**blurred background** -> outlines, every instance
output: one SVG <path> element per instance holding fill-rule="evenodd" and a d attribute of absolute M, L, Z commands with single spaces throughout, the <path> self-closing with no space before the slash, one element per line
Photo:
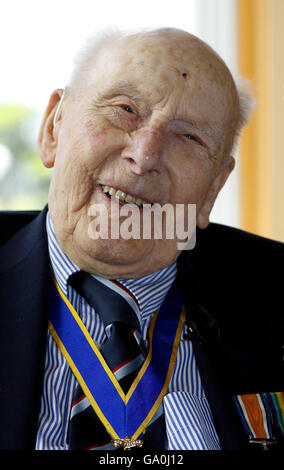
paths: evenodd
<path fill-rule="evenodd" d="M 247 230 L 268 237 L 284 241 L 284 221 L 283 212 L 284 190 L 283 128 L 284 118 L 284 0 L 278 0 L 144 0 L 136 3 L 131 0 L 79 0 L 1 0 L 0 8 L 0 210 L 42 209 L 46 202 L 51 171 L 44 168 L 39 158 L 36 144 L 41 118 L 53 89 L 66 86 L 71 71 L 73 58 L 83 42 L 95 30 L 110 26 L 125 28 L 170 26 L 180 28 L 195 34 L 207 42 L 220 54 L 235 76 L 242 75 L 251 80 L 258 105 L 251 121 L 242 138 L 236 154 L 237 165 L 229 181 L 219 195 L 210 220 Z"/>

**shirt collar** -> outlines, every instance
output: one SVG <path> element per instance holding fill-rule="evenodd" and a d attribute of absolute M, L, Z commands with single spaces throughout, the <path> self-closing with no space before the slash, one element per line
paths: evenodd
<path fill-rule="evenodd" d="M 169 266 L 149 275 L 136 279 L 118 279 L 118 281 L 134 295 L 139 305 L 141 312 L 143 318 L 147 317 L 153 313 L 157 308 L 159 308 L 172 284 L 176 276 L 177 270 L 177 263 L 175 262 Z M 68 280 L 71 275 L 80 270 L 61 249 L 57 241 L 51 219 L 48 212 L 47 214 L 46 223 L 50 261 L 56 281 L 64 294 L 68 297 Z"/>

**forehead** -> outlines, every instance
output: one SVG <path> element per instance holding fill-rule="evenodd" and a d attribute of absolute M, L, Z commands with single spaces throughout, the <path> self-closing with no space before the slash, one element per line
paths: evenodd
<path fill-rule="evenodd" d="M 174 30 L 163 33 L 153 33 L 139 34 L 121 38 L 102 47 L 96 58 L 94 70 L 90 75 L 90 81 L 96 83 L 96 89 L 101 92 L 110 88 L 114 88 L 115 84 L 123 82 L 132 83 L 133 88 L 140 91 L 142 96 L 153 104 L 174 101 L 184 110 L 190 110 L 191 113 L 204 114 L 209 118 L 211 114 L 216 117 L 216 112 L 224 117 L 230 109 L 236 97 L 233 83 L 230 73 L 222 61 L 211 49 L 198 39 L 186 33 L 178 33 Z"/>

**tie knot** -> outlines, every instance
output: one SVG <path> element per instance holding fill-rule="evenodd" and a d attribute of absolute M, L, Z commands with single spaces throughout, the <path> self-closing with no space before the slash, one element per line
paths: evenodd
<path fill-rule="evenodd" d="M 82 271 L 80 271 L 73 274 L 69 277 L 68 282 L 88 303 L 101 317 L 105 327 L 115 322 L 123 322 L 136 330 L 141 331 L 140 318 L 140 310 L 137 302 L 129 291 L 116 281 L 112 281 L 98 276 L 95 277 Z"/>

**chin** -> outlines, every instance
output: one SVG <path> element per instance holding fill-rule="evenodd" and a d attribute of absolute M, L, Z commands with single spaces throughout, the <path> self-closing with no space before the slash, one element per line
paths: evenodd
<path fill-rule="evenodd" d="M 93 241 L 93 245 L 89 246 L 91 248 L 91 252 L 94 254 L 97 259 L 105 260 L 111 262 L 113 261 L 119 264 L 126 264 L 134 262 L 144 258 L 151 254 L 152 248 L 153 243 L 149 239 L 146 244 L 145 241 L 137 240 L 121 240 L 123 239 L 115 240 L 105 240 L 99 239 Z"/>
<path fill-rule="evenodd" d="M 127 240 L 117 239 L 119 240 L 102 239 L 92 240 L 88 239 L 79 243 L 80 251 L 82 255 L 82 260 L 86 259 L 90 265 L 94 267 L 106 265 L 106 270 L 109 270 L 111 266 L 117 267 L 122 271 L 126 271 L 131 269 L 137 269 L 140 264 L 147 264 L 147 260 L 151 254 L 151 240 L 147 240 L 148 243 L 141 243 L 141 240 Z"/>
<path fill-rule="evenodd" d="M 169 250 L 169 248 L 161 247 L 162 240 L 137 240 L 133 239 L 127 240 L 120 239 L 116 240 L 105 239 L 92 240 L 88 239 L 84 244 L 81 239 L 80 248 L 80 258 L 75 263 L 83 270 L 106 277 L 119 278 L 136 278 L 145 276 L 165 267 L 174 262 L 177 256 L 176 250 Z"/>

